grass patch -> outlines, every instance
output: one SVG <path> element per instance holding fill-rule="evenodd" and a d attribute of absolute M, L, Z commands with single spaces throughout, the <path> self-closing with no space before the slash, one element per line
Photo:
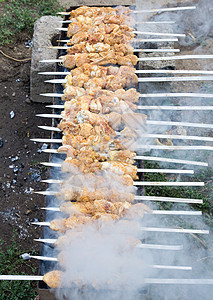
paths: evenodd
<path fill-rule="evenodd" d="M 11 244 L 6 247 L 7 248 L 3 247 L 3 242 L 4 241 L 0 240 L 0 274 L 9 275 L 37 275 L 37 268 L 33 267 L 31 261 L 25 261 L 19 256 L 27 251 L 22 249 L 16 242 L 17 236 L 15 232 L 11 240 Z M 25 300 L 33 300 L 36 295 L 36 282 L 26 281 L 0 281 L 0 300 L 16 300 L 20 299 Z"/>
<path fill-rule="evenodd" d="M 0 41 L 1 45 L 8 44 L 14 42 L 18 39 L 20 39 L 20 33 L 24 32 L 30 36 L 32 35 L 34 23 L 39 17 L 46 15 L 55 15 L 58 11 L 62 10 L 62 8 L 57 0 L 7 0 L 0 3 L 3 8 L 3 12 L 0 19 Z"/>
<path fill-rule="evenodd" d="M 203 211 L 206 221 L 208 225 L 213 226 L 213 222 L 211 216 L 213 216 L 213 204 L 211 200 L 212 196 L 212 190 L 213 172 L 212 168 L 207 168 L 198 171 L 191 177 L 181 176 L 181 181 L 192 181 L 205 182 L 205 187 L 168 187 L 160 186 L 146 187 L 145 191 L 147 196 L 175 197 L 180 198 L 203 199 L 203 204 L 199 205 L 200 204 L 191 204 L 189 205 L 195 209 L 198 209 Z M 170 175 L 155 173 L 144 173 L 144 180 L 149 181 L 170 181 L 177 180 L 177 175 L 172 176 Z M 144 162 L 144 168 L 160 168 L 159 164 L 150 162 Z M 164 209 L 170 209 L 173 203 L 160 203 L 159 201 L 159 205 Z"/>

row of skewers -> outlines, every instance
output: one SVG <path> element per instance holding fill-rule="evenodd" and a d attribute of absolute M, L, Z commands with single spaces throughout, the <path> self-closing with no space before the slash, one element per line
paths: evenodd
<path fill-rule="evenodd" d="M 63 134 L 62 142 L 63 146 L 59 147 L 58 152 L 66 153 L 67 157 L 61 166 L 62 171 L 74 174 L 69 180 L 55 181 L 60 186 L 60 191 L 54 194 L 60 199 L 66 200 L 58 210 L 64 212 L 71 217 L 67 219 L 57 220 L 45 224 L 52 229 L 63 233 L 70 229 L 74 229 L 83 224 L 88 224 L 98 221 L 96 225 L 99 229 L 107 221 L 123 222 L 119 218 L 133 219 L 142 218 L 145 213 L 154 213 L 145 204 L 133 204 L 134 198 L 134 180 L 138 180 L 137 168 L 134 164 L 135 151 L 137 147 L 138 132 L 144 131 L 146 115 L 135 113 L 138 109 L 139 95 L 136 90 L 138 80 L 133 67 L 139 60 L 134 54 L 134 49 L 130 45 L 134 36 L 133 29 L 125 25 L 121 25 L 123 21 L 116 18 L 117 23 L 105 13 L 97 20 L 96 16 L 89 19 L 79 16 L 69 25 L 67 35 L 71 38 L 68 44 L 73 46 L 67 49 L 68 55 L 61 57 L 64 67 L 72 70 L 63 83 L 65 89 L 62 98 L 65 102 L 64 110 L 61 114 L 62 118 L 58 127 Z M 55 277 L 62 278 L 60 271 L 56 273 L 49 273 L 44 276 L 44 280 L 49 284 L 53 281 L 52 287 L 58 287 L 59 281 L 55 281 Z M 140 240 L 131 240 L 135 246 L 141 244 Z M 56 260 L 63 264 L 63 253 Z M 119 64 L 120 68 L 112 66 L 106 67 L 101 65 Z M 61 240 L 66 241 L 66 233 Z M 58 241 L 52 241 L 57 245 Z M 115 184 L 119 191 L 114 188 Z M 126 244 L 131 244 L 128 240 Z"/>
<path fill-rule="evenodd" d="M 77 33 L 89 34 L 90 38 L 87 41 L 87 47 L 96 47 L 95 53 L 89 56 L 85 53 L 82 39 L 78 38 L 77 45 L 73 50 L 79 53 L 71 52 L 64 58 L 64 66 L 69 69 L 73 69 L 66 79 L 64 98 L 65 107 L 58 127 L 63 134 L 62 145 L 57 151 L 66 153 L 66 158 L 62 165 L 62 172 L 70 173 L 64 181 L 59 186 L 58 199 L 62 200 L 59 210 L 69 217 L 61 219 L 55 219 L 48 224 L 50 228 L 63 234 L 55 245 L 62 249 L 62 243 L 69 243 L 75 236 L 77 229 L 77 238 L 81 238 L 83 228 L 91 224 L 97 228 L 97 232 L 101 232 L 102 227 L 115 226 L 124 218 L 128 220 L 143 217 L 144 211 L 151 213 L 151 209 L 142 203 L 133 204 L 135 189 L 132 182 L 138 178 L 134 157 L 136 153 L 128 149 L 131 143 L 128 139 L 128 132 L 117 137 L 115 130 L 120 131 L 126 122 L 128 126 L 125 131 L 135 130 L 132 124 L 134 117 L 133 110 L 137 110 L 138 95 L 136 89 L 138 81 L 133 66 L 137 63 L 137 58 L 127 44 L 134 35 L 125 25 L 116 25 L 118 34 L 122 36 L 123 46 L 117 38 L 114 52 L 107 46 L 113 41 L 104 44 L 96 43 L 101 34 L 103 22 L 98 23 L 98 18 L 94 13 L 92 26 L 88 27 L 83 26 L 84 20 L 80 22 L 72 22 L 69 26 L 69 31 L 68 35 L 75 39 Z M 63 278 L 63 269 L 67 266 L 61 251 L 57 259 L 62 270 L 45 274 L 43 279 L 51 288 L 62 287 L 59 279 Z M 131 251 L 137 244 L 141 244 L 140 240 L 129 237 L 125 245 L 129 245 L 127 251 Z M 109 35 L 113 30 L 114 19 L 107 10 L 104 19 L 109 22 L 105 28 L 111 28 Z M 133 121 L 138 130 L 143 126 L 146 116 L 139 114 L 139 122 Z M 120 64 L 122 67 L 103 67 L 98 65 Z M 73 96 L 72 91 L 79 91 Z M 114 33 L 109 37 L 115 39 Z M 124 49 L 119 54 L 118 49 Z"/>

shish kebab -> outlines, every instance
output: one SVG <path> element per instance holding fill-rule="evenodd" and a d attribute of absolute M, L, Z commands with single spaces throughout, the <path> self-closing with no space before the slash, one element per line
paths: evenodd
<path fill-rule="evenodd" d="M 180 270 L 191 271 L 192 269 L 192 267 L 188 266 L 183 266 L 165 265 L 146 265 L 145 267 L 149 268 L 158 269 L 175 270 Z M 44 261 L 59 262 L 60 262 L 60 258 L 55 257 L 41 256 L 28 255 L 28 258 L 26 259 L 35 259 Z M 135 247 L 138 248 L 140 247 Z M 62 266 L 62 263 L 61 264 Z"/>
<path fill-rule="evenodd" d="M 58 270 L 54 270 L 56 271 L 51 271 L 47 273 L 43 276 L 18 275 L 0 275 L 0 280 L 12 280 L 33 281 L 43 281 L 50 287 L 54 289 L 62 287 L 61 283 L 63 276 L 63 272 Z M 203 279 L 175 278 L 144 278 L 143 282 L 147 285 L 148 284 L 157 284 L 157 285 L 161 284 L 172 285 L 213 285 L 213 279 L 209 279 L 207 278 Z M 75 288 L 85 288 L 85 282 L 83 282 L 76 280 L 77 281 L 73 281 L 71 285 Z M 93 285 L 95 286 L 93 287 L 97 289 L 97 285 Z"/>
<path fill-rule="evenodd" d="M 150 35 L 161 36 L 168 36 L 183 37 L 187 36 L 185 34 L 169 33 L 148 32 L 144 32 L 136 30 L 126 25 L 120 25 L 114 24 L 113 23 L 114 27 L 113 29 L 111 25 L 111 27 L 107 24 L 104 29 L 103 34 L 110 34 L 111 32 L 114 33 L 118 31 L 124 26 L 129 29 L 128 30 L 128 31 L 133 33 L 134 34 L 143 35 L 147 35 L 152 36 Z M 67 32 L 67 36 L 70 37 L 80 32 L 87 31 L 90 36 L 92 36 L 93 31 L 91 30 L 95 27 L 93 26 L 101 27 L 101 26 L 100 22 L 98 25 L 95 21 L 93 24 L 87 24 L 80 22 L 72 22 L 69 26 L 68 28 L 57 28 L 55 29 Z M 77 29 L 76 28 L 77 26 L 82 27 Z M 71 28 L 75 26 L 75 30 L 72 29 L 74 28 Z"/>
<path fill-rule="evenodd" d="M 124 17 L 132 13 L 154 13 L 169 12 L 175 11 L 192 10 L 196 9 L 196 6 L 187 6 L 173 7 L 167 8 L 169 7 L 163 8 L 152 9 L 138 10 L 131 10 L 130 8 L 122 6 L 117 6 L 116 8 L 106 7 L 98 7 L 82 6 L 78 8 L 69 12 L 58 12 L 59 15 L 67 15 L 71 17 L 71 18 L 75 18 L 81 15 L 83 15 L 87 17 L 92 17 L 97 16 L 108 13 L 109 14 L 114 18 L 120 16 L 124 15 Z"/>
<path fill-rule="evenodd" d="M 67 55 L 59 57 L 59 59 L 43 60 L 39 61 L 42 63 L 56 62 L 62 63 L 64 67 L 68 69 L 72 69 L 76 66 L 78 67 L 83 65 L 85 63 L 90 63 L 98 65 L 116 64 L 133 67 L 135 65 L 139 62 L 146 61 L 162 61 L 190 59 L 213 59 L 213 55 L 188 55 L 178 56 L 156 57 L 148 57 L 138 58 L 137 56 L 130 54 L 124 56 L 121 52 L 122 56 L 111 50 L 107 52 L 93 53 L 77 53 L 73 55 Z"/>
<path fill-rule="evenodd" d="M 144 10 L 136 11 L 138 10 L 132 10 L 129 8 L 122 6 L 117 6 L 116 8 L 106 7 L 95 7 L 83 6 L 69 12 L 59 12 L 58 14 L 62 15 L 66 15 L 70 16 L 70 20 L 72 21 L 73 19 L 82 20 L 82 15 L 86 21 L 86 17 L 88 19 L 96 17 L 96 18 L 108 16 L 108 22 L 121 23 L 127 24 L 128 23 L 132 24 L 131 20 L 132 21 L 129 15 L 136 13 L 162 12 L 174 11 L 193 10 L 197 8 L 195 6 L 175 7 Z"/>
<path fill-rule="evenodd" d="M 84 224 L 90 224 L 93 222 L 97 221 L 103 217 L 104 222 L 111 220 L 109 219 L 115 220 L 119 219 L 118 218 L 114 216 L 110 216 L 110 214 L 106 214 L 104 215 L 93 218 L 80 216 L 79 218 L 75 217 L 71 217 L 67 219 L 55 219 L 50 222 L 32 222 L 33 225 L 42 226 L 48 226 L 51 230 L 56 231 L 63 233 L 74 228 L 80 229 L 83 223 Z M 151 227 L 140 227 L 140 230 L 146 232 L 156 232 L 173 233 L 194 234 L 204 234 L 208 235 L 209 234 L 209 230 L 190 229 L 178 228 L 179 229 L 173 228 Z"/>

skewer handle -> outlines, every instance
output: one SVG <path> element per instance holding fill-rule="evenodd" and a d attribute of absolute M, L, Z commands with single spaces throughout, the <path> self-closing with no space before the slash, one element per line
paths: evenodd
<path fill-rule="evenodd" d="M 0 275 L 0 280 L 18 280 L 35 281 L 39 280 L 37 281 L 41 281 L 43 280 L 43 276 L 39 276 L 23 275 Z"/>

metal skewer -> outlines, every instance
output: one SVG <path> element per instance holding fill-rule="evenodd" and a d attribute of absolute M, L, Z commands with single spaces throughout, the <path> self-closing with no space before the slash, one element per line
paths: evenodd
<path fill-rule="evenodd" d="M 175 21 L 139 21 L 141 22 L 136 21 L 136 24 L 175 24 Z M 63 24 L 69 24 L 73 22 L 71 19 L 70 20 L 66 20 L 58 21 L 56 22 Z"/>
<path fill-rule="evenodd" d="M 213 59 L 213 55 L 181 55 L 179 56 L 173 56 L 155 57 L 148 57 L 138 58 L 138 61 L 162 61 L 177 60 L 194 59 Z M 63 60 L 61 59 L 52 59 L 50 60 L 43 60 L 39 61 L 42 63 L 46 63 L 51 62 L 51 63 L 58 62 L 63 62 Z"/>
<path fill-rule="evenodd" d="M 139 98 L 156 98 L 169 97 L 174 98 L 178 97 L 195 98 L 212 98 L 213 100 L 213 94 L 194 93 L 158 93 L 154 94 L 154 93 L 152 94 L 141 94 L 140 93 Z M 66 94 L 52 93 L 44 93 L 39 95 L 49 97 L 59 97 L 59 98 L 65 95 Z"/>
<path fill-rule="evenodd" d="M 211 81 L 213 80 L 213 76 L 192 76 L 186 77 L 188 76 L 184 76 L 180 77 L 142 77 L 138 78 L 138 82 L 174 82 L 195 81 Z M 45 80 L 44 82 L 56 84 L 65 84 L 67 83 L 67 79 L 66 78 L 64 79 L 57 79 Z"/>
<path fill-rule="evenodd" d="M 175 21 L 136 21 L 136 24 L 175 24 Z"/>
<path fill-rule="evenodd" d="M 140 10 L 136 11 L 138 10 L 132 10 L 131 13 L 137 13 L 135 14 L 140 13 L 146 13 L 159 12 L 157 13 L 162 12 L 168 12 L 175 11 L 188 10 L 192 10 L 196 9 L 196 6 L 187 6 L 183 7 L 179 7 L 165 8 L 152 9 Z"/>
<path fill-rule="evenodd" d="M 169 121 L 151 120 L 147 120 L 146 123 L 146 125 L 150 125 L 165 126 L 176 126 L 189 127 L 206 128 L 211 129 L 213 128 L 213 124 L 194 123 L 184 122 L 173 122 Z M 49 118 L 57 118 L 61 119 L 64 118 L 60 115 L 56 114 L 37 114 L 36 116 L 40 117 Z"/>
<path fill-rule="evenodd" d="M 167 265 L 147 265 L 146 267 L 150 268 L 159 269 L 176 270 L 183 270 L 187 271 L 192 270 L 192 267 L 186 266 L 177 266 L 169 265 L 171 266 Z M 51 261 L 58 262 L 59 260 L 55 257 L 38 256 L 30 256 L 30 258 L 31 258 L 44 261 Z"/>
<path fill-rule="evenodd" d="M 140 145 L 135 147 L 138 150 L 142 149 L 149 150 L 154 150 L 152 149 L 159 150 L 198 150 L 213 151 L 213 147 L 209 146 L 174 146 L 156 145 Z M 51 143 L 62 144 L 62 139 L 48 139 L 32 138 L 34 139 L 29 139 L 32 141 L 42 143 Z"/>
<path fill-rule="evenodd" d="M 162 157 L 158 157 L 144 156 L 136 155 L 134 158 L 136 161 L 137 159 L 140 160 L 157 161 L 162 162 L 172 163 L 176 164 L 193 165 L 207 167 L 209 163 L 196 161 L 191 161 L 178 159 L 166 158 Z M 58 149 L 43 149 L 42 152 L 54 154 L 58 154 L 60 153 L 56 150 Z"/>
<path fill-rule="evenodd" d="M 139 196 L 135 195 L 134 199 L 138 201 L 149 201 L 166 202 L 183 203 L 193 203 L 202 204 L 203 202 L 203 200 L 201 199 L 194 199 L 180 198 L 166 197 L 148 196 Z"/>
<path fill-rule="evenodd" d="M 148 32 L 144 32 L 135 30 L 133 31 L 132 32 L 132 33 L 142 35 L 147 35 L 152 36 L 150 35 L 159 36 L 172 36 L 179 37 L 183 37 L 187 36 L 184 34 L 168 33 Z M 63 28 L 56 28 L 54 29 L 62 31 L 67 32 L 68 30 L 68 28 L 67 28 L 61 27 Z"/>
<path fill-rule="evenodd" d="M 163 49 L 158 48 L 160 49 L 134 49 L 134 52 L 137 53 L 143 52 L 147 53 L 152 52 L 150 53 L 159 52 L 163 52 L 170 53 L 168 52 L 176 53 L 180 52 L 180 49 L 170 49 L 172 48 L 166 49 L 161 48 Z M 52 49 L 64 50 L 70 49 L 73 47 L 65 46 L 50 46 L 47 48 Z M 68 44 L 68 41 L 67 42 Z"/>
<path fill-rule="evenodd" d="M 186 229 L 180 228 L 176 229 L 172 228 L 163 228 L 147 227 L 140 227 L 141 232 L 142 231 L 151 232 L 157 232 L 174 233 L 180 233 L 197 234 L 209 234 L 209 230 L 204 230 L 190 229 Z"/>
<path fill-rule="evenodd" d="M 149 227 L 140 227 L 141 232 L 142 231 L 149 232 L 154 232 L 171 233 L 179 233 L 196 234 L 209 234 L 209 230 L 202 230 L 194 229 L 174 228 L 167 228 Z M 30 224 L 38 226 L 48 226 L 48 228 L 51 224 L 51 222 L 33 222 Z"/>
<path fill-rule="evenodd" d="M 213 110 L 213 106 L 158 106 L 154 106 L 138 105 L 137 108 L 139 110 Z M 64 105 L 49 105 L 45 107 L 59 109 L 64 109 Z"/>
<path fill-rule="evenodd" d="M 202 215 L 202 211 L 178 211 L 162 210 L 152 210 L 152 215 L 185 215 L 196 216 L 200 216 Z M 61 207 L 47 207 L 45 208 L 40 208 L 43 210 L 59 212 L 61 211 L 60 208 Z M 146 211 L 145 214 L 147 214 Z"/>
<path fill-rule="evenodd" d="M 182 135 L 161 134 L 155 133 L 157 134 L 150 134 L 142 133 L 141 135 L 140 133 L 140 138 L 152 138 L 157 139 L 155 138 L 161 139 L 161 138 L 166 139 L 170 139 L 187 140 L 191 140 L 204 141 L 211 142 L 213 141 L 213 137 L 192 136 Z M 38 126 L 38 128 L 49 131 L 60 132 L 62 131 L 57 127 L 47 126 Z M 49 108 L 53 108 L 60 109 L 65 107 L 62 105 L 48 105 L 45 107 Z M 50 153 L 58 153 L 56 149 L 51 149 L 54 151 Z M 117 135 L 121 134 L 119 133 L 121 132 L 117 132 Z M 48 150 L 50 149 L 46 149 L 44 150 Z"/>
<path fill-rule="evenodd" d="M 149 244 L 145 244 L 144 243 L 136 245 L 137 248 L 145 249 L 160 250 L 178 251 L 183 249 L 183 246 L 181 245 L 167 245 Z M 55 244 L 57 241 L 57 239 L 34 239 L 34 241 L 39 242 L 51 244 Z"/>
<path fill-rule="evenodd" d="M 203 182 L 177 182 L 169 181 L 165 182 L 161 181 L 162 182 L 153 181 L 155 182 L 145 181 L 134 181 L 133 184 L 135 186 L 192 186 L 201 187 L 205 186 L 205 183 Z M 57 192 L 47 190 L 49 191 L 40 191 L 36 192 L 36 190 L 34 193 L 45 195 L 56 195 L 59 193 Z M 48 163 L 43 162 L 39 164 L 41 164 L 48 167 L 61 167 L 61 164 L 54 163 L 48 162 Z M 138 172 L 140 172 L 140 169 L 138 169 Z"/>
<path fill-rule="evenodd" d="M 166 110 L 185 111 L 191 110 L 202 111 L 213 110 L 213 106 L 151 106 L 141 105 L 143 106 L 138 106 L 138 109 L 141 110 Z"/>
<path fill-rule="evenodd" d="M 135 74 L 195 74 L 212 75 L 213 73 L 213 71 L 195 70 L 135 70 Z M 37 74 L 44 75 L 69 75 L 72 73 L 68 71 L 63 71 L 65 72 L 40 72 Z"/>
<path fill-rule="evenodd" d="M 159 43 L 164 42 L 178 42 L 178 38 L 154 38 L 138 39 L 138 37 L 136 41 L 139 42 L 147 43 L 148 42 L 152 43 L 161 42 Z M 57 42 L 68 43 L 70 43 L 70 40 L 57 40 Z"/>
<path fill-rule="evenodd" d="M 173 60 L 177 60 L 194 59 L 212 59 L 213 57 L 213 55 L 181 55 L 179 56 L 175 56 L 159 57 L 147 57 L 139 58 L 138 61 L 160 61 Z"/>
<path fill-rule="evenodd" d="M 154 120 L 147 120 L 146 123 L 148 125 L 167 126 L 176 126 L 189 127 L 206 128 L 211 129 L 213 128 L 213 124 L 194 123 L 184 122 L 178 122 L 164 121 L 156 120 L 158 121 Z"/>
<path fill-rule="evenodd" d="M 177 285 L 212 285 L 213 283 L 213 279 L 209 279 L 207 278 L 203 279 L 199 279 L 179 278 L 172 278 L 174 279 L 168 278 L 145 278 L 144 280 L 144 284 L 158 284 Z M 43 276 L 27 275 L 0 275 L 0 280 L 6 280 L 35 281 L 41 281 L 43 280 Z"/>
<path fill-rule="evenodd" d="M 147 13 L 151 12 L 149 13 L 155 12 L 159 13 L 164 12 L 179 11 L 186 10 L 192 10 L 196 9 L 196 6 L 186 6 L 184 7 L 177 7 L 165 8 L 151 9 L 145 10 L 141 10 L 135 11 L 137 10 L 131 10 L 130 14 L 131 13 L 134 13 L 132 14 L 139 13 Z M 71 12 L 59 12 L 56 14 L 63 15 L 67 15 L 69 16 Z"/>
<path fill-rule="evenodd" d="M 166 197 L 148 196 L 141 196 L 135 195 L 134 200 L 141 201 L 149 201 L 166 202 L 183 203 L 199 204 L 203 204 L 203 200 L 201 199 L 194 199 L 182 198 Z M 38 191 L 40 192 L 35 192 L 33 193 L 41 194 L 47 196 L 56 196 L 57 193 L 53 191 Z"/>
<path fill-rule="evenodd" d="M 148 173 L 158 173 L 175 174 L 192 174 L 190 175 L 194 174 L 194 170 L 184 170 L 180 169 L 182 170 L 172 169 L 149 169 L 141 168 L 137 170 L 139 171 L 137 172 Z M 57 150 L 53 152 L 48 151 L 44 151 L 44 152 L 49 153 L 53 153 L 53 154 L 57 153 L 61 153 L 63 152 L 58 152 Z M 52 149 L 47 149 L 50 150 Z"/>

